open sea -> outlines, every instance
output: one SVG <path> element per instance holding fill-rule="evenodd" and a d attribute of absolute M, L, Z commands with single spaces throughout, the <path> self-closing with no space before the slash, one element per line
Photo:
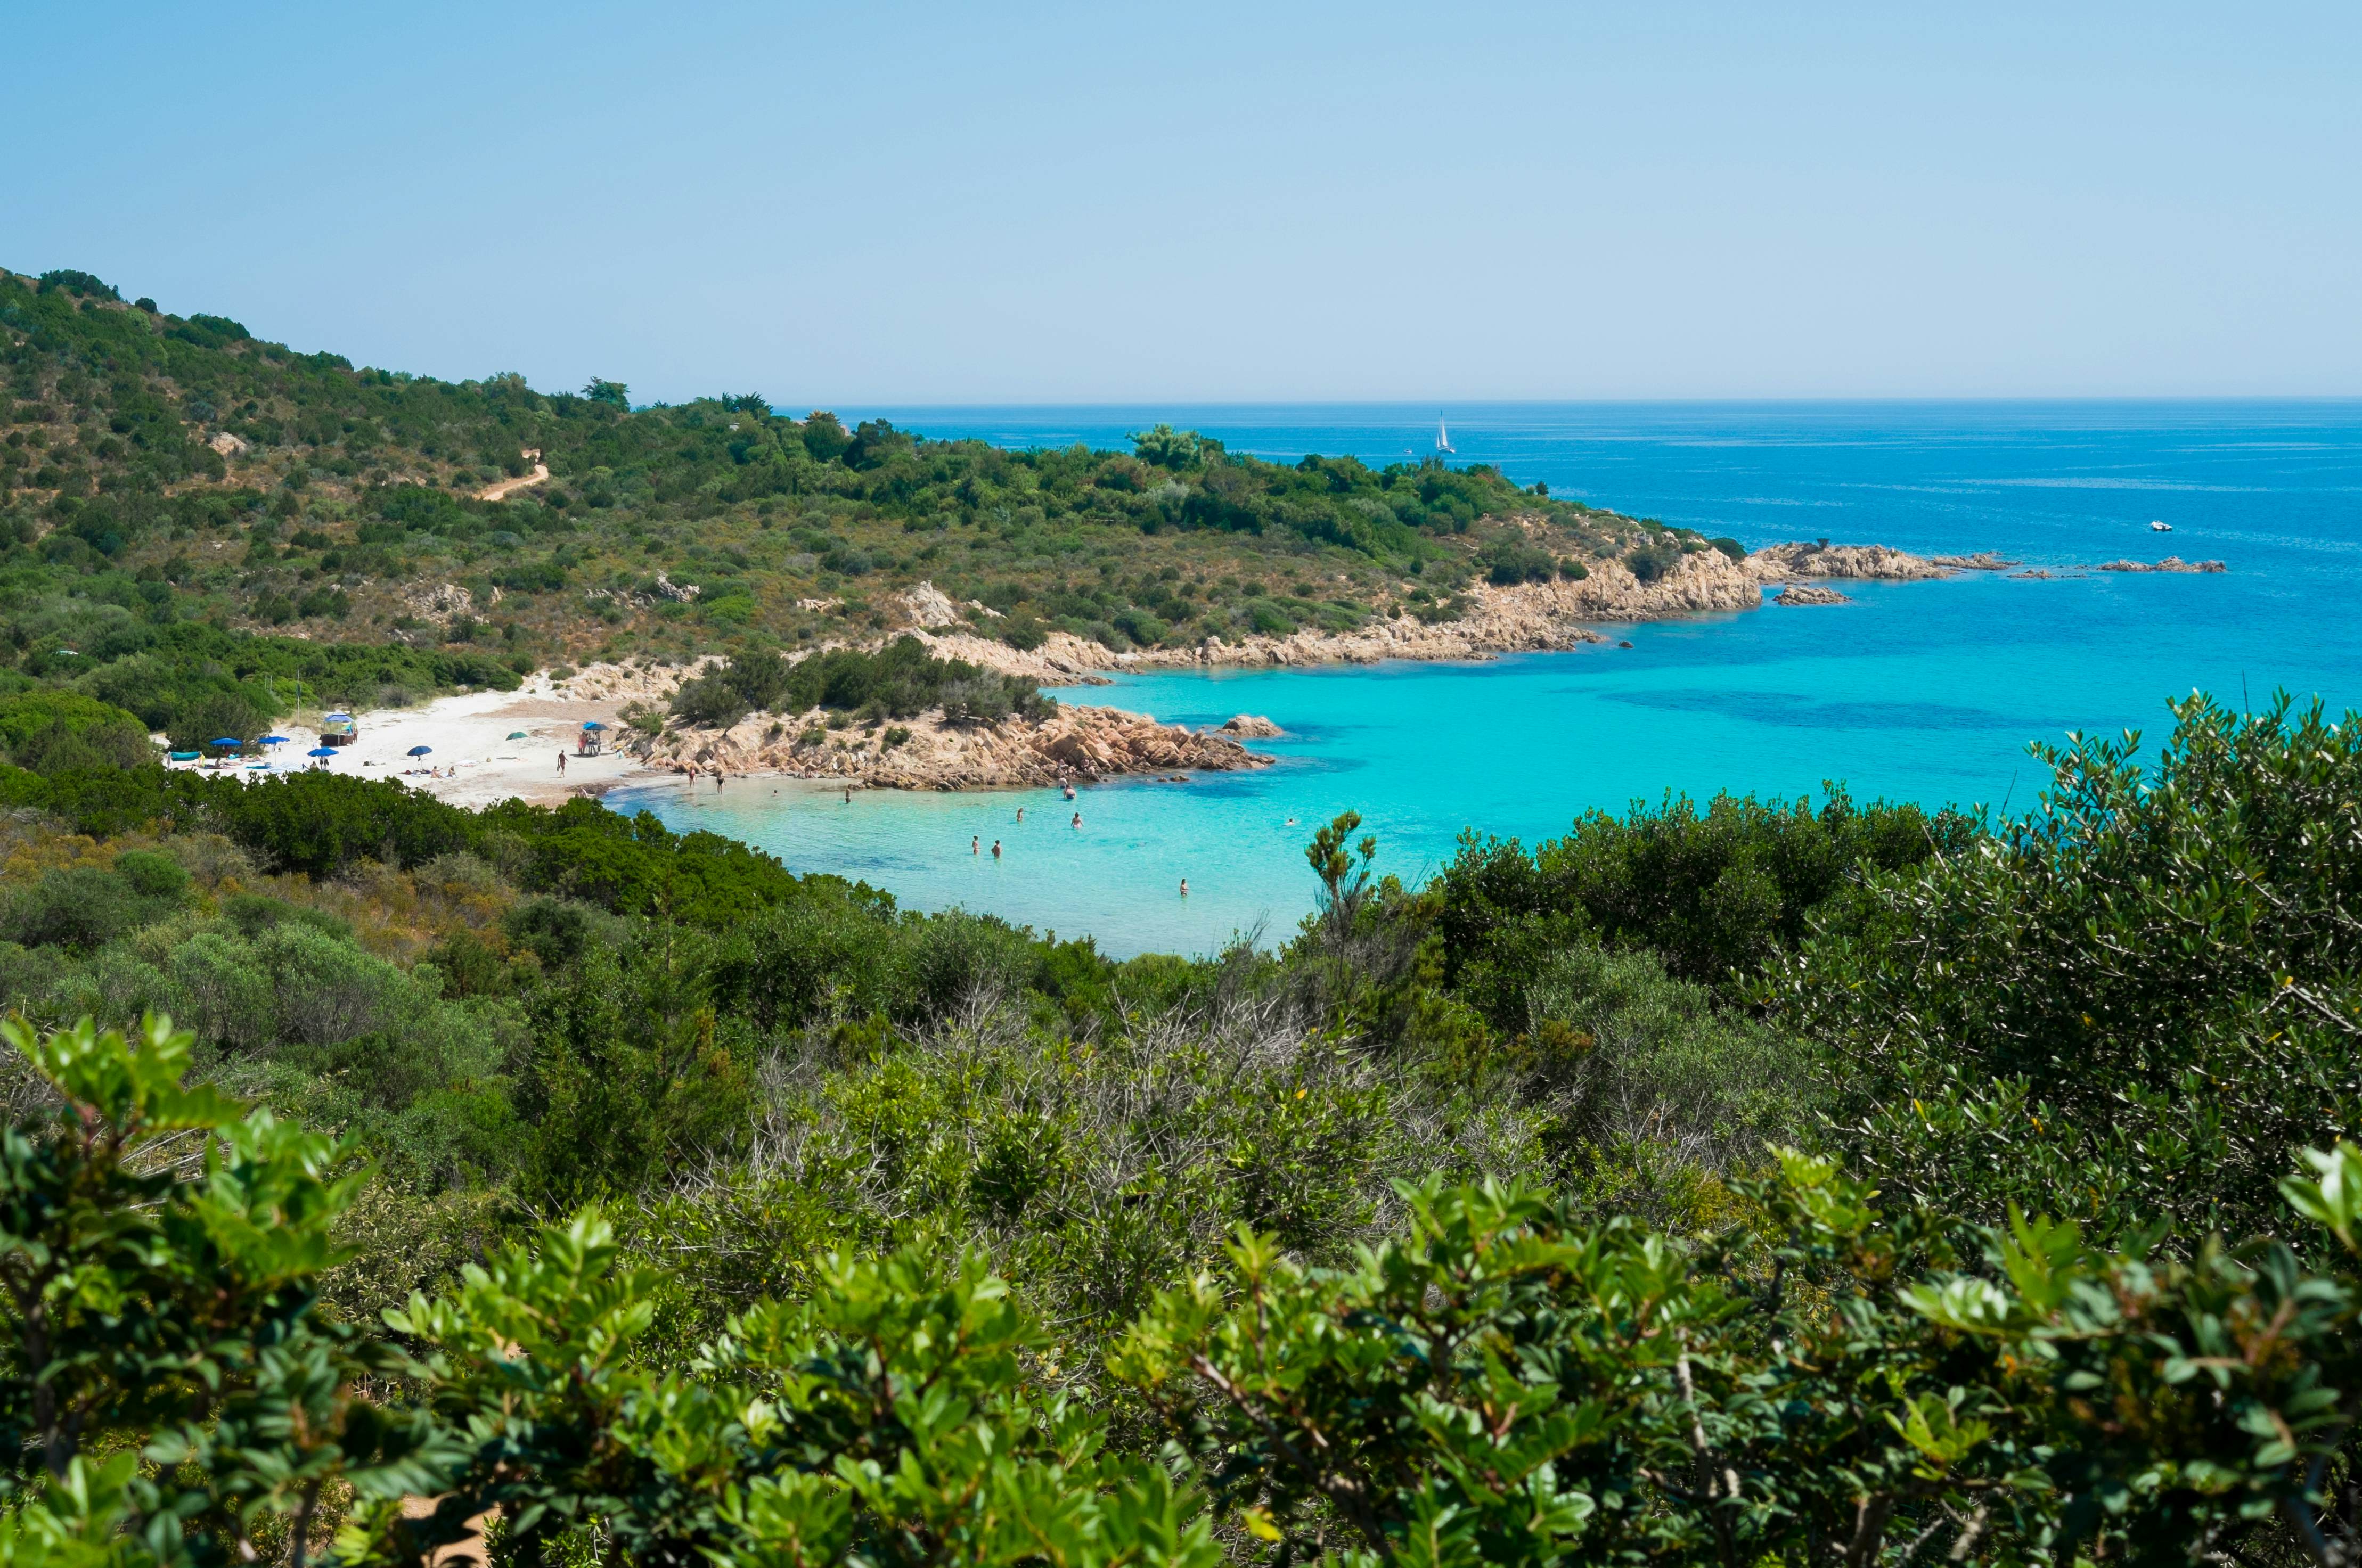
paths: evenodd
<path fill-rule="evenodd" d="M 1492 462 L 1520 484 L 1760 545 L 1794 538 L 1885 543 L 1925 554 L 1992 550 L 2052 571 L 2122 557 L 2225 560 L 2224 576 L 2087 575 L 2028 581 L 1980 573 L 1940 583 L 1843 585 L 1853 605 L 1756 611 L 1616 630 L 1633 643 L 1469 664 L 1147 674 L 1061 695 L 1201 726 L 1243 712 L 1271 717 L 1289 738 L 1258 744 L 1280 762 L 1252 774 L 1200 774 L 1188 785 L 1120 782 L 1084 789 L 1080 829 L 1054 790 L 955 795 L 857 792 L 851 805 L 821 788 L 752 779 L 717 797 L 668 783 L 613 792 L 609 805 L 750 841 L 801 870 L 861 878 L 922 910 L 960 905 L 1070 937 L 1090 934 L 1109 953 L 1213 951 L 1239 936 L 1283 940 L 1311 906 L 1314 883 L 1301 852 L 1314 827 L 1351 808 L 1380 839 L 1379 867 L 1415 880 L 1446 861 L 1463 830 L 1534 839 L 1562 834 L 1579 812 L 1723 790 L 1793 798 L 1841 780 L 1855 795 L 2026 809 L 2047 780 L 2025 747 L 2075 731 L 2167 733 L 2167 700 L 2199 690 L 2260 707 L 2278 691 L 2362 707 L 2362 402 L 2169 402 L 955 408 L 866 410 L 928 435 L 978 437 L 1009 445 L 1122 444 L 1125 433 L 1164 421 L 1271 459 L 1352 452 L 1376 466 L 1430 450 L 1439 412 L 1449 421 L 1459 463 Z M 970 854 L 971 835 L 1004 855 Z"/>

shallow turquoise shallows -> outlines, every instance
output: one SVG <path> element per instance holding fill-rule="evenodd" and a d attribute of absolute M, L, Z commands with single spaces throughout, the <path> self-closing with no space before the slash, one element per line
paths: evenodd
<path fill-rule="evenodd" d="M 1885 543 L 1921 552 L 1996 550 L 2050 571 L 2120 557 L 2224 558 L 2225 576 L 1968 576 L 1941 583 L 1847 586 L 1857 602 L 1606 630 L 1633 643 L 1471 664 L 1146 675 L 1069 696 L 1196 725 L 1261 713 L 1286 729 L 1273 768 L 1188 783 L 1093 785 L 1071 806 L 1049 790 L 946 796 L 857 791 L 852 803 L 811 786 L 749 778 L 717 795 L 666 784 L 615 792 L 611 805 L 746 839 L 800 869 L 856 876 L 922 909 L 961 905 L 1098 943 L 1108 952 L 1209 951 L 1241 935 L 1284 938 L 1310 906 L 1313 883 L 1300 852 L 1314 826 L 1352 808 L 1381 840 L 1380 867 L 1413 879 L 1444 862 L 1464 828 L 1532 839 L 1562 833 L 1579 811 L 1721 788 L 1793 797 L 1841 779 L 1855 795 L 2025 808 L 2047 781 L 2025 746 L 2072 730 L 2165 732 L 2167 699 L 2199 688 L 2260 706 L 2277 688 L 2362 707 L 2362 404 L 2346 403 L 1760 406 L 1482 406 L 1445 409 L 1460 462 L 1496 462 L 1518 481 L 1759 544 L 1802 536 Z M 1379 464 L 1432 444 L 1435 410 L 1361 408 L 885 410 L 899 425 L 1010 444 L 1119 443 L 1125 430 L 1170 420 L 1270 457 L 1352 451 Z"/>

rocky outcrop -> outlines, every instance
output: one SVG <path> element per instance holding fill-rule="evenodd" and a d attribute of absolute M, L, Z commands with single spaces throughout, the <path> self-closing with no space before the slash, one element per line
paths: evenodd
<path fill-rule="evenodd" d="M 2023 565 L 2019 561 L 2004 557 L 1996 552 L 1986 551 L 1967 554 L 1937 555 L 1928 558 L 1934 565 L 1958 570 L 2000 572 Z"/>
<path fill-rule="evenodd" d="M 1757 578 L 1718 551 L 1704 550 L 1682 557 L 1661 575 L 1644 583 L 1619 561 L 1595 563 L 1585 578 L 1510 586 L 1472 585 L 1453 596 L 1453 618 L 1426 621 L 1407 613 L 1373 620 L 1352 631 L 1301 630 L 1288 635 L 1210 638 L 1192 647 L 1115 651 L 1067 633 L 1053 632 L 1038 648 L 1021 651 L 960 627 L 920 633 L 940 657 L 960 659 L 1047 684 L 1088 684 L 1105 670 L 1189 666 L 1278 666 L 1482 659 L 1504 652 L 1557 651 L 1606 641 L 1595 624 L 1755 609 L 1761 601 Z"/>
<path fill-rule="evenodd" d="M 1776 596 L 1772 601 L 1777 605 L 1787 607 L 1831 606 L 1851 603 L 1849 597 L 1837 590 L 1824 587 L 1805 585 L 1791 585 Z"/>
<path fill-rule="evenodd" d="M 957 624 L 962 620 L 959 610 L 949 597 L 930 581 L 922 580 L 899 596 L 900 605 L 912 626 L 922 629 L 935 628 Z"/>
<path fill-rule="evenodd" d="M 1831 545 L 1824 542 L 1792 542 L 1767 546 L 1748 556 L 1747 568 L 1760 583 L 1799 577 L 1871 580 L 1928 580 L 1950 576 L 1950 567 L 1885 545 Z"/>
<path fill-rule="evenodd" d="M 1269 765 L 1274 759 L 1251 751 L 1230 736 L 1159 723 L 1149 717 L 1105 707 L 1061 706 L 1044 719 L 1010 718 L 995 725 L 951 723 L 938 712 L 893 724 L 831 730 L 822 710 L 796 716 L 756 714 L 725 729 L 681 728 L 632 742 L 633 754 L 655 767 L 731 774 L 767 772 L 877 787 L 941 790 L 1031 785 L 1128 775 L 1242 770 Z"/>
<path fill-rule="evenodd" d="M 2177 556 L 2169 555 L 2156 563 L 2150 564 L 2125 559 L 2097 564 L 2089 569 L 2095 571 L 2116 573 L 2218 574 L 2227 571 L 2226 564 L 2219 560 L 2187 562 Z"/>
<path fill-rule="evenodd" d="M 1273 721 L 1264 717 L 1242 714 L 1233 717 L 1219 727 L 1221 732 L 1241 739 L 1270 739 L 1282 737 L 1286 732 Z"/>

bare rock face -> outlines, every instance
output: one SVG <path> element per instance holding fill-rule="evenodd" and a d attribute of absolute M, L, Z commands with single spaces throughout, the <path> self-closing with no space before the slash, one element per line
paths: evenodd
<path fill-rule="evenodd" d="M 1282 737 L 1285 732 L 1275 722 L 1264 717 L 1241 714 L 1224 722 L 1219 729 L 1224 733 L 1240 739 L 1269 739 Z"/>
<path fill-rule="evenodd" d="M 879 787 L 946 790 L 1046 784 L 1068 779 L 1240 770 L 1270 765 L 1275 759 L 1250 751 L 1230 736 L 1159 723 L 1150 717 L 1103 707 L 1063 706 L 1043 719 L 1009 718 L 994 725 L 952 722 L 938 712 L 867 730 L 827 729 L 827 714 L 751 715 L 726 729 L 679 729 L 634 743 L 635 753 L 652 765 L 708 773 L 770 772 Z"/>
<path fill-rule="evenodd" d="M 1874 580 L 1926 580 L 1950 576 L 1948 566 L 1885 545 L 1830 545 L 1823 542 L 1793 542 L 1771 545 L 1749 555 L 1746 565 L 1759 581 L 1773 581 L 1794 577 Z"/>
<path fill-rule="evenodd" d="M 217 431 L 205 444 L 224 458 L 241 456 L 250 449 L 248 440 L 227 431 Z"/>
<path fill-rule="evenodd" d="M 900 596 L 902 607 L 915 627 L 931 628 L 956 625 L 961 620 L 957 606 L 929 580 L 922 580 Z"/>
<path fill-rule="evenodd" d="M 1933 565 L 1958 570 L 1999 572 L 2020 565 L 2021 562 L 2004 557 L 1996 552 L 1985 551 L 1968 554 L 1937 555 L 1929 558 Z"/>
<path fill-rule="evenodd" d="M 2227 566 L 2222 560 L 2212 560 L 2191 563 L 2172 554 L 2156 563 L 2148 564 L 2127 559 L 2101 563 L 2091 568 L 2095 571 L 2119 573 L 2216 574 L 2226 572 Z"/>
<path fill-rule="evenodd" d="M 1852 603 L 1849 596 L 1829 587 L 1805 585 L 1792 585 L 1774 597 L 1773 603 L 1785 607 L 1827 606 Z"/>

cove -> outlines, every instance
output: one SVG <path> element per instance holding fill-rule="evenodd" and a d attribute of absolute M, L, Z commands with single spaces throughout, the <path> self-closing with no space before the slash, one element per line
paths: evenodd
<path fill-rule="evenodd" d="M 1311 905 L 1314 884 L 1301 851 L 1316 826 L 1351 808 L 1380 839 L 1379 868 L 1415 881 L 1442 864 L 1463 829 L 1532 839 L 1562 833 L 1580 811 L 1725 789 L 1793 798 L 1841 780 L 1856 795 L 2025 810 L 2047 781 L 2025 747 L 2076 730 L 2167 732 L 2166 700 L 2199 689 L 2259 706 L 2280 688 L 2344 707 L 2362 698 L 2362 405 L 2336 404 L 1615 410 L 1527 407 L 1452 414 L 1462 460 L 1498 461 L 1517 478 L 1598 492 L 1597 499 L 1749 543 L 1821 535 L 1934 552 L 1996 548 L 2054 572 L 2118 556 L 2221 556 L 2232 569 L 2215 576 L 2079 575 L 2034 581 L 1981 574 L 1938 583 L 1842 585 L 1855 603 L 1602 629 L 1631 643 L 1479 663 L 1142 675 L 1054 694 L 1200 726 L 1245 711 L 1273 718 L 1289 737 L 1256 745 L 1279 762 L 1253 773 L 1087 786 L 1072 807 L 1051 790 L 967 795 L 835 794 L 786 781 L 746 779 L 716 796 L 668 783 L 616 790 L 608 804 L 746 840 L 804 870 L 861 878 L 920 909 L 966 906 L 1128 953 L 1214 951 L 1236 937 L 1284 939 Z M 1380 413 L 1356 411 L 1190 420 L 1249 450 L 1352 450 L 1387 461 Z M 1045 443 L 1070 427 L 1103 443 L 1124 421 L 1104 411 L 1050 411 L 1032 422 Z M 997 438 L 1023 441 L 1016 415 L 974 416 Z M 942 413 L 896 417 L 931 433 L 966 433 Z M 2169 511 L 2176 532 L 2152 535 L 2147 521 Z"/>

